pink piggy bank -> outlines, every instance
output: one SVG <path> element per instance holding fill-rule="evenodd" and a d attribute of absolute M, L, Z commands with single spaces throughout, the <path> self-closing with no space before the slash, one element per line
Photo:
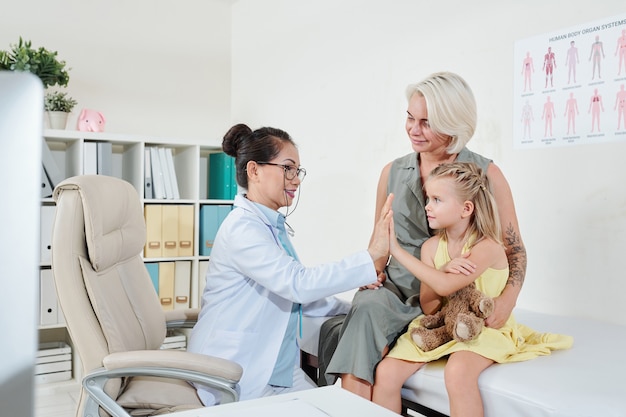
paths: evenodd
<path fill-rule="evenodd" d="M 80 114 L 78 118 L 77 125 L 77 130 L 81 131 L 94 132 L 103 132 L 106 121 L 102 113 L 98 111 L 87 109 L 83 109 Z"/>

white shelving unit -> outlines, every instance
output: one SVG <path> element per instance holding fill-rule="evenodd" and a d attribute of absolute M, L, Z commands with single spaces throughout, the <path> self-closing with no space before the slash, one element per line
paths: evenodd
<path fill-rule="evenodd" d="M 145 262 L 158 262 L 187 260 L 191 262 L 190 305 L 193 309 L 199 306 L 202 273 L 201 262 L 208 261 L 209 256 L 199 256 L 200 209 L 203 205 L 220 204 L 232 204 L 232 200 L 207 200 L 208 168 L 209 154 L 221 151 L 221 144 L 218 140 L 204 144 L 186 144 L 181 140 L 122 134 L 84 132 L 68 130 L 44 130 L 44 138 L 64 179 L 83 174 L 85 144 L 89 142 L 108 142 L 112 144 L 112 175 L 127 181 L 135 187 L 144 205 L 157 204 L 194 205 L 194 247 L 192 256 L 164 258 L 144 258 Z M 145 198 L 144 189 L 145 150 L 147 146 L 160 146 L 172 148 L 180 199 L 172 200 Z M 64 323 L 39 325 L 39 338 L 41 342 L 64 341 L 73 347 L 73 375 L 70 381 L 43 384 L 52 389 L 81 381 L 79 356 L 74 347 Z M 42 207 L 55 207 L 52 198 L 42 198 Z M 40 262 L 40 269 L 51 269 L 50 259 Z M 42 237 L 47 232 L 42 229 Z M 42 228 L 47 226 L 42 222 Z"/>

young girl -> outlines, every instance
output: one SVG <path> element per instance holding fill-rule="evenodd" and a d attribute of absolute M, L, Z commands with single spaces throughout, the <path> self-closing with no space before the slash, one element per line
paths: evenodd
<path fill-rule="evenodd" d="M 438 166 L 430 174 L 424 185 L 428 201 L 426 212 L 430 228 L 438 230 L 438 234 L 426 241 L 422 247 L 421 262 L 402 248 L 397 242 L 392 222 L 390 251 L 392 256 L 421 281 L 420 302 L 425 315 L 438 311 L 445 301 L 444 297 L 472 282 L 476 283 L 477 288 L 488 296 L 496 298 L 504 288 L 508 277 L 508 261 L 502 244 L 497 208 L 486 177 L 476 164 L 457 162 Z M 485 328 L 477 338 L 467 343 L 451 341 L 426 353 L 415 345 L 410 336 L 411 329 L 420 325 L 421 315 L 410 324 L 408 331 L 399 338 L 395 346 L 377 367 L 373 392 L 373 401 L 396 412 L 401 413 L 401 389 L 405 381 L 425 363 L 449 355 L 445 370 L 445 381 L 450 403 L 450 416 L 483 416 L 483 407 L 478 385 L 478 378 L 481 372 L 495 362 L 508 362 L 524 360 L 543 354 L 549 354 L 550 350 L 569 347 L 572 343 L 571 337 L 551 334 L 538 335 L 531 329 L 516 323 L 512 315 L 501 329 Z"/>

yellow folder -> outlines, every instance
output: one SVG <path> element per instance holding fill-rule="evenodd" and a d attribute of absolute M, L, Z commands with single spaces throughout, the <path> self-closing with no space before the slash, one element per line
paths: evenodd
<path fill-rule="evenodd" d="M 147 234 L 146 244 L 144 248 L 144 258 L 157 258 L 162 256 L 162 218 L 161 205 L 153 204 L 146 204 L 144 207 L 144 212 Z"/>
<path fill-rule="evenodd" d="M 178 220 L 179 219 L 178 212 L 178 205 L 164 204 L 162 207 L 162 257 L 178 257 L 178 227 L 179 229 Z"/>
<path fill-rule="evenodd" d="M 159 297 L 163 310 L 174 310 L 174 304 L 175 262 L 159 262 Z"/>
<path fill-rule="evenodd" d="M 174 303 L 174 309 L 186 309 L 190 307 L 190 295 L 191 265 L 191 261 L 175 261 Z"/>
<path fill-rule="evenodd" d="M 194 205 L 179 205 L 178 208 L 178 256 L 194 256 L 194 251 L 193 243 L 194 241 Z"/>

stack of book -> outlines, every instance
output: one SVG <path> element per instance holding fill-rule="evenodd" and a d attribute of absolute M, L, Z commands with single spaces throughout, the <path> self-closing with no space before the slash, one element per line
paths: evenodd
<path fill-rule="evenodd" d="M 144 169 L 144 195 L 146 199 L 180 199 L 179 191 L 173 155 L 173 149 L 168 147 L 147 146 L 145 149 Z"/>
<path fill-rule="evenodd" d="M 209 256 L 211 252 L 218 230 L 221 224 L 232 209 L 234 207 L 229 204 L 208 204 L 200 206 L 199 235 L 200 242 L 199 251 L 199 256 Z"/>
<path fill-rule="evenodd" d="M 72 365 L 72 351 L 70 346 L 64 342 L 47 342 L 39 344 L 39 349 L 37 354 L 35 370 L 35 383 L 47 383 L 67 380 L 71 379 Z"/>
<path fill-rule="evenodd" d="M 154 287 L 164 311 L 186 309 L 190 307 L 191 293 L 191 261 L 182 261 L 175 261 L 149 262 L 144 264 L 147 269 Z"/>
<path fill-rule="evenodd" d="M 85 141 L 84 144 L 83 167 L 83 175 L 106 175 L 110 176 L 113 175 L 113 159 L 112 142 L 105 142 Z"/>
<path fill-rule="evenodd" d="M 235 159 L 222 152 L 209 154 L 208 181 L 208 188 L 207 193 L 209 199 L 233 200 L 237 192 Z"/>
<path fill-rule="evenodd" d="M 146 226 L 146 243 L 144 247 L 144 257 L 149 258 L 172 257 L 182 257 L 193 256 L 194 252 L 194 206 L 181 204 L 155 204 L 149 203 L 144 206 L 144 215 Z"/>

